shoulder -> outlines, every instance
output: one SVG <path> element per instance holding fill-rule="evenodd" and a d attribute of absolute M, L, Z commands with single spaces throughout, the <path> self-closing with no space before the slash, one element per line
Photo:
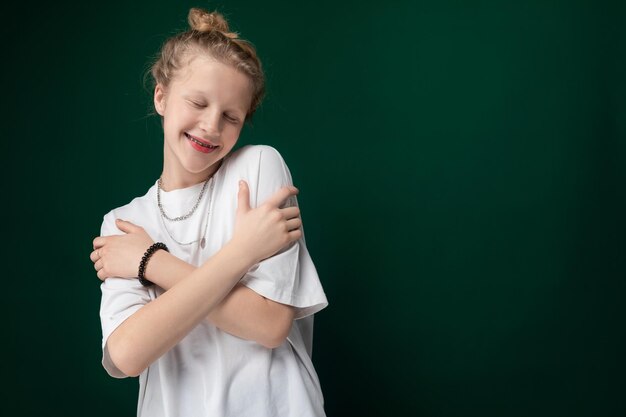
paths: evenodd
<path fill-rule="evenodd" d="M 103 216 L 103 221 L 101 229 L 101 235 L 103 236 L 122 233 L 115 225 L 115 220 L 118 219 L 133 221 L 146 215 L 153 208 L 154 204 L 152 196 L 154 185 L 142 196 L 136 197 L 126 204 L 111 210 Z"/>
<path fill-rule="evenodd" d="M 229 176 L 239 179 L 246 178 L 261 186 L 265 184 L 272 187 L 275 180 L 283 183 L 287 183 L 291 182 L 291 173 L 280 152 L 275 148 L 269 145 L 247 145 L 231 153 L 228 157 L 226 170 Z"/>
<path fill-rule="evenodd" d="M 246 145 L 231 154 L 230 165 L 228 169 L 231 182 L 229 186 L 233 189 L 237 189 L 234 184 L 240 179 L 246 179 L 250 187 L 251 197 L 251 203 L 254 208 L 261 202 L 263 202 L 282 187 L 293 185 L 291 173 L 280 152 L 274 147 L 267 145 Z M 290 200 L 289 205 L 298 205 Z"/>
<path fill-rule="evenodd" d="M 277 149 L 269 145 L 259 144 L 255 144 L 251 145 L 246 145 L 233 152 L 227 157 L 229 165 L 236 166 L 246 166 L 270 163 L 282 165 L 285 164 L 283 157 Z"/>

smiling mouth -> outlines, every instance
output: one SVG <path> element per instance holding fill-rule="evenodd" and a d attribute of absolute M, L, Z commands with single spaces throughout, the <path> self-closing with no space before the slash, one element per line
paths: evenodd
<path fill-rule="evenodd" d="M 213 146 L 199 140 L 198 140 L 191 136 L 187 133 L 185 133 L 185 135 L 188 139 L 197 144 L 208 149 L 214 149 L 218 147 L 219 146 Z"/>

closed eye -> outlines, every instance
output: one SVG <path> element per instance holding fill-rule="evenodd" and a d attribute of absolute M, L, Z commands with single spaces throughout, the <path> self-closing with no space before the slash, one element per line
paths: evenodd
<path fill-rule="evenodd" d="M 207 106 L 205 105 L 204 104 L 192 101 L 189 101 L 189 103 L 192 103 L 190 104 L 197 108 L 203 108 Z"/>
<path fill-rule="evenodd" d="M 203 103 L 197 102 L 192 100 L 188 100 L 189 103 L 194 107 L 199 109 L 207 107 L 207 105 Z M 225 117 L 230 123 L 237 124 L 239 123 L 239 119 L 236 117 L 231 116 L 225 113 L 224 115 Z"/>
<path fill-rule="evenodd" d="M 229 116 L 230 115 L 225 114 L 226 119 L 230 122 L 233 123 L 237 123 L 240 121 L 237 118 Z"/>

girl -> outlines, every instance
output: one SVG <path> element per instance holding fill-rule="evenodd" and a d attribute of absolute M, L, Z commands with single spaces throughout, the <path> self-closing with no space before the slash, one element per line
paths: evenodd
<path fill-rule="evenodd" d="M 103 366 L 112 377 L 139 376 L 138 416 L 324 416 L 323 397 L 311 359 L 313 314 L 328 304 L 306 246 L 290 171 L 277 150 L 265 145 L 247 145 L 231 153 L 244 122 L 251 119 L 264 94 L 264 75 L 254 47 L 228 30 L 228 25 L 221 14 L 193 8 L 188 15 L 190 30 L 168 38 L 151 70 L 154 81 L 154 106 L 162 121 L 164 136 L 163 173 L 146 194 L 106 214 L 90 257 L 102 283 L 101 309 Z"/>

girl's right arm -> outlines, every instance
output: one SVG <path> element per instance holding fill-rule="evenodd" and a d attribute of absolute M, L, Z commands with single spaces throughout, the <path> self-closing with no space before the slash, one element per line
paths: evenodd
<path fill-rule="evenodd" d="M 206 317 L 207 322 L 230 334 L 243 339 L 254 341 L 268 348 L 275 348 L 284 342 L 291 328 L 295 312 L 291 305 L 282 304 L 267 298 L 239 282 L 228 295 Z M 154 241 L 141 226 L 116 218 L 116 226 L 124 235 L 106 238 L 107 253 L 100 249 L 94 250 L 90 256 L 98 272 L 98 277 L 103 281 L 111 277 L 135 279 L 140 258 L 145 251 Z M 197 267 L 178 258 L 167 251 L 156 251 L 149 260 L 144 274 L 145 278 L 167 291 L 180 281 L 190 275 Z M 294 222 L 293 227 L 301 227 L 300 209 L 296 206 L 281 209 L 284 217 Z M 280 250 L 287 250 L 298 242 L 293 242 Z"/>
<path fill-rule="evenodd" d="M 224 247 L 202 265 L 159 297 L 140 308 L 113 331 L 106 342 L 111 359 L 118 369 L 128 376 L 137 376 L 147 367 L 179 342 L 219 304 L 253 265 L 275 253 L 289 243 L 298 240 L 302 234 L 299 228 L 290 231 L 287 222 L 279 210 L 283 202 L 292 195 L 298 194 L 296 187 L 283 187 L 258 208 L 251 209 L 249 205 L 249 192 L 245 181 L 239 192 L 237 215 L 233 237 Z"/>

